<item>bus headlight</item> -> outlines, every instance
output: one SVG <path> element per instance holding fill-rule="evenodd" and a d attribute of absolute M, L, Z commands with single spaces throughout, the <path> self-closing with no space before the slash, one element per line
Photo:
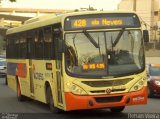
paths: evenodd
<path fill-rule="evenodd" d="M 142 79 L 140 80 L 134 84 L 130 90 L 131 91 L 137 91 L 143 88 L 143 87 L 145 83 L 146 82 Z"/>
<path fill-rule="evenodd" d="M 71 88 L 71 92 L 74 94 L 79 95 L 87 95 L 87 94 L 83 89 L 78 86 L 74 84 L 73 84 Z"/>

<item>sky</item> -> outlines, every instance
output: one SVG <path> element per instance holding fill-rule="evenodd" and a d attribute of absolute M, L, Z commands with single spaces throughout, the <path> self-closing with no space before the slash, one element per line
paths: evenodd
<path fill-rule="evenodd" d="M 15 3 L 9 2 L 9 0 L 2 0 L 2 2 L 1 7 L 8 8 L 34 8 L 51 9 L 73 9 L 88 8 L 89 6 L 90 4 L 90 6 L 95 8 L 96 9 L 101 10 L 99 9 L 108 10 L 116 10 L 118 3 L 122 0 L 17 0 L 17 2 Z"/>

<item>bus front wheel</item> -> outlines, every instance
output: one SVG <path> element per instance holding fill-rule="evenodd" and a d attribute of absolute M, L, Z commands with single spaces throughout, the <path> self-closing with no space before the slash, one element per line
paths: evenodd
<path fill-rule="evenodd" d="M 47 102 L 49 106 L 51 112 L 55 113 L 59 113 L 60 111 L 60 109 L 56 108 L 54 105 L 53 97 L 52 92 L 50 87 L 48 87 L 47 90 Z"/>
<path fill-rule="evenodd" d="M 121 106 L 123 107 L 116 107 L 110 108 L 111 112 L 115 113 L 119 113 L 123 111 L 125 108 L 125 106 Z"/>

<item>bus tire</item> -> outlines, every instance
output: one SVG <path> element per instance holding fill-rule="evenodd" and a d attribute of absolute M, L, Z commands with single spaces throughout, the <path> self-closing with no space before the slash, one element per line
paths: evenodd
<path fill-rule="evenodd" d="M 110 108 L 111 112 L 115 113 L 119 113 L 123 111 L 125 108 L 125 106 L 120 106 L 122 107 L 116 107 Z"/>
<path fill-rule="evenodd" d="M 51 112 L 53 113 L 57 113 L 61 112 L 61 110 L 54 106 L 54 104 L 52 92 L 50 87 L 47 87 L 47 102 L 49 106 Z"/>
<path fill-rule="evenodd" d="M 23 100 L 24 102 L 25 98 L 21 93 L 21 90 L 19 82 L 17 84 L 17 97 L 18 101 L 22 102 Z"/>

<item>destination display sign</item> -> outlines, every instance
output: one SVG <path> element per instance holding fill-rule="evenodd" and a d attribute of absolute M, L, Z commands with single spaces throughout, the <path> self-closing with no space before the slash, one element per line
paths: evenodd
<path fill-rule="evenodd" d="M 104 70 L 105 69 L 105 65 L 106 64 L 102 63 L 97 64 L 99 63 L 95 64 L 83 64 L 83 67 L 82 65 L 83 70 Z"/>
<path fill-rule="evenodd" d="M 130 13 L 110 13 L 108 14 L 93 14 L 85 15 L 75 16 L 71 16 L 66 18 L 65 21 L 64 29 L 66 30 L 70 30 L 87 29 L 93 29 L 97 28 L 98 29 L 105 28 L 109 29 L 110 28 L 116 28 L 133 27 L 140 27 L 140 22 L 136 14 Z"/>

